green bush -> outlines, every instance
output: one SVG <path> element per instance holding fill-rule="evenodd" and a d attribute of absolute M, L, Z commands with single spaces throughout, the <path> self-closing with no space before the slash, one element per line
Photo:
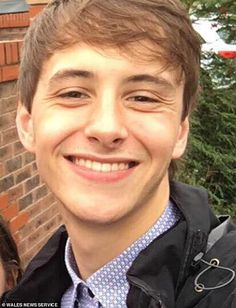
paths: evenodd
<path fill-rule="evenodd" d="M 199 102 L 196 109 L 193 113 L 191 119 L 191 132 L 187 152 L 183 160 L 183 163 L 177 175 L 178 179 L 187 183 L 198 186 L 203 186 L 209 191 L 210 197 L 210 201 L 217 213 L 231 214 L 236 219 L 236 59 L 222 59 L 217 56 L 209 55 L 205 55 L 204 64 L 201 70 L 201 88 Z M 200 1 L 186 1 L 191 10 L 191 4 L 196 6 L 194 14 L 198 13 L 197 7 L 199 9 L 199 15 L 204 15 L 204 6 L 199 6 Z M 218 7 L 211 8 L 218 18 L 222 17 L 219 13 L 222 8 L 217 0 Z M 224 23 L 223 27 L 229 32 L 228 38 L 232 33 L 229 28 L 229 23 Z M 229 22 L 229 16 L 227 13 L 224 20 Z M 221 1 L 225 6 L 231 1 Z M 234 15 L 230 15 L 232 21 L 235 17 Z M 205 14 L 209 14 L 209 6 Z M 215 1 L 211 1 L 212 6 Z"/>

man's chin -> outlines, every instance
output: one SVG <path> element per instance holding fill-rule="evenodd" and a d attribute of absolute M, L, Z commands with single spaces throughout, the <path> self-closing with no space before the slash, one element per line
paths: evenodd
<path fill-rule="evenodd" d="M 90 204 L 86 206 L 85 204 L 83 207 L 73 206 L 69 207 L 64 205 L 61 202 L 61 213 L 64 220 L 66 222 L 69 224 L 73 221 L 73 223 L 84 225 L 90 225 L 99 226 L 109 225 L 120 221 L 126 215 L 126 211 L 122 211 L 121 207 L 117 205 L 117 211 L 114 203 L 111 209 L 111 203 L 106 207 L 103 203 L 103 206 L 93 206 Z"/>

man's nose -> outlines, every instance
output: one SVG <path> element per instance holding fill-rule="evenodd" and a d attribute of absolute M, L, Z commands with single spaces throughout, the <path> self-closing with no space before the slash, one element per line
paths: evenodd
<path fill-rule="evenodd" d="M 109 148 L 115 148 L 120 146 L 128 136 L 128 132 L 126 126 L 125 120 L 119 107 L 115 103 L 106 101 L 105 103 L 101 102 L 97 105 L 90 115 L 90 117 L 85 128 L 85 134 L 91 144 L 92 143 L 97 144 Z"/>

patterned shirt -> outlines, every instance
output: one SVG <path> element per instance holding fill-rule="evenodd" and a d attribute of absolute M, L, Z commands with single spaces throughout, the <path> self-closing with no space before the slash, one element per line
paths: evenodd
<path fill-rule="evenodd" d="M 148 246 L 156 238 L 175 225 L 181 217 L 181 214 L 178 208 L 170 201 L 164 212 L 154 225 L 143 235 L 117 257 L 112 260 L 94 273 L 85 281 L 79 278 L 76 262 L 72 250 L 69 237 L 67 241 L 65 251 L 65 263 L 69 274 L 72 280 L 72 284 L 71 285 L 64 294 L 61 301 L 61 307 L 64 308 L 76 307 L 85 308 L 97 308 L 101 307 L 106 308 L 126 308 L 126 299 L 129 289 L 129 285 L 126 276 L 128 270 L 140 252 Z"/>

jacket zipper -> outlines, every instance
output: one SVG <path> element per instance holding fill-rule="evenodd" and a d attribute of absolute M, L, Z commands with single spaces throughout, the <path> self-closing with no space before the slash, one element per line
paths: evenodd
<path fill-rule="evenodd" d="M 145 294 L 154 299 L 156 303 L 158 306 L 155 308 L 167 308 L 163 303 L 160 296 L 156 294 L 153 293 L 155 292 L 150 292 L 144 283 L 137 278 L 129 275 L 128 278 L 129 283 L 134 286 L 137 287 L 142 290 Z"/>

